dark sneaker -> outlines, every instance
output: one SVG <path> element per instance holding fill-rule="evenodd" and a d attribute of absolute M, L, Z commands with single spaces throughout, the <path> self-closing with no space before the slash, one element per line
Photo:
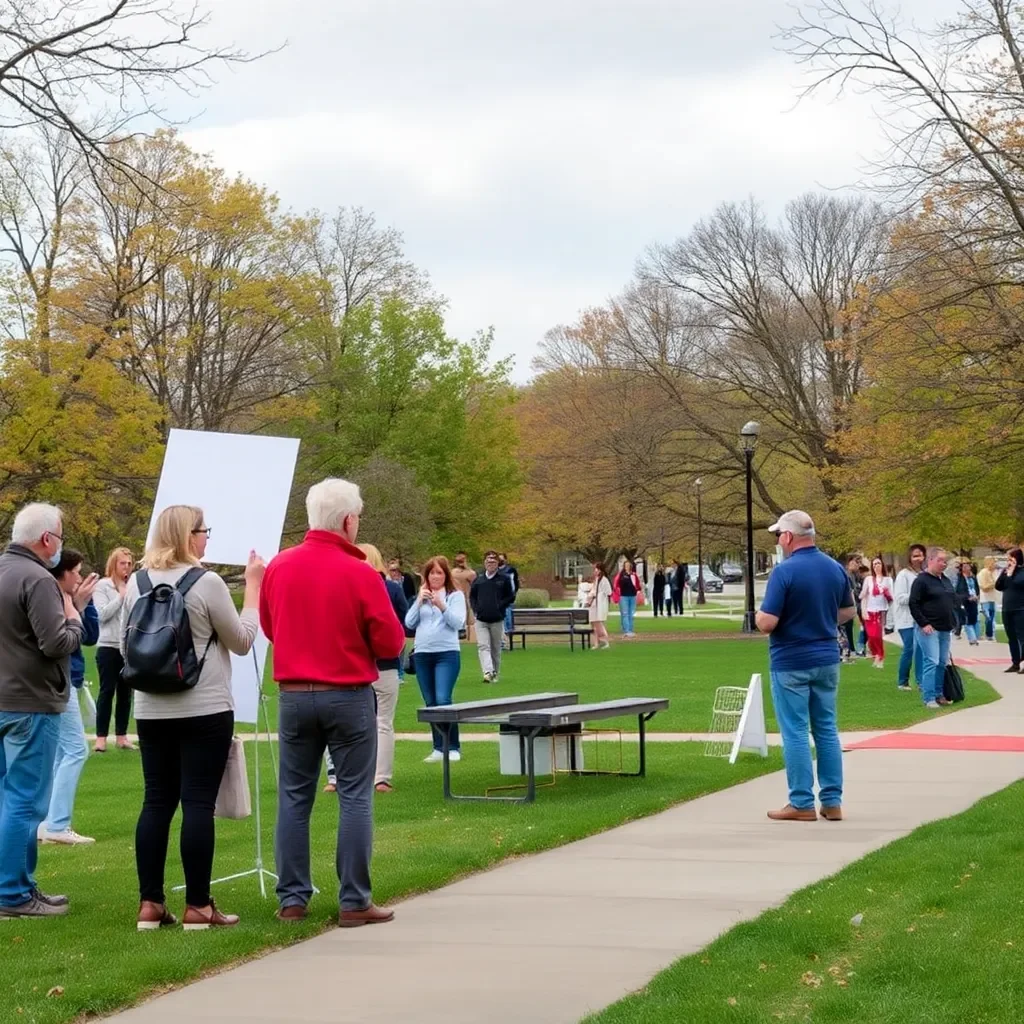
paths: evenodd
<path fill-rule="evenodd" d="M 11 918 L 37 918 L 59 916 L 65 916 L 69 910 L 69 904 L 55 905 L 44 901 L 32 895 L 25 903 L 12 907 L 0 906 L 0 919 Z"/>
<path fill-rule="evenodd" d="M 59 906 L 69 906 L 69 899 L 66 895 L 60 894 L 49 895 L 43 893 L 37 888 L 32 890 L 31 896 L 51 906 L 61 907 Z"/>
<path fill-rule="evenodd" d="M 177 924 L 177 919 L 167 908 L 165 904 L 142 900 L 137 918 L 137 931 L 158 930 L 163 927 L 169 927 Z"/>
<path fill-rule="evenodd" d="M 278 920 L 285 922 L 297 923 L 306 919 L 308 915 L 308 911 L 306 907 L 301 905 L 291 905 L 277 910 L 276 916 Z"/>
<path fill-rule="evenodd" d="M 231 914 L 224 914 L 218 910 L 212 899 L 208 907 L 202 908 L 187 905 L 182 921 L 183 929 L 187 931 L 204 930 L 214 927 L 231 927 L 239 924 L 239 916 Z"/>
<path fill-rule="evenodd" d="M 394 911 L 381 908 L 371 904 L 367 909 L 355 911 L 340 910 L 339 915 L 339 927 L 349 928 L 382 923 L 388 923 L 394 919 Z"/>

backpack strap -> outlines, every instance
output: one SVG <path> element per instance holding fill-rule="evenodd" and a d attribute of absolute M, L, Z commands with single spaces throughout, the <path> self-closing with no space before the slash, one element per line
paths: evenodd
<path fill-rule="evenodd" d="M 201 565 L 188 569 L 179 579 L 175 585 L 175 589 L 180 593 L 183 599 L 188 592 L 202 576 L 211 571 Z M 218 639 L 215 629 L 211 634 L 198 665 L 198 672 L 201 672 L 210 648 Z"/>
<path fill-rule="evenodd" d="M 135 573 L 139 595 L 141 597 L 148 593 L 153 589 L 153 585 L 148 573 L 145 569 L 140 569 Z"/>

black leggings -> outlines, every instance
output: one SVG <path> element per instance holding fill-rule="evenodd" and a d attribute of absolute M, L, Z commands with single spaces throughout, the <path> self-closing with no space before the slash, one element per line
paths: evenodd
<path fill-rule="evenodd" d="M 656 585 L 652 596 L 653 608 L 653 615 L 656 617 L 664 613 L 664 588 L 659 589 Z M 671 609 L 668 610 L 671 614 Z"/>
<path fill-rule="evenodd" d="M 98 647 L 96 654 L 96 662 L 100 683 L 98 697 L 96 703 L 96 736 L 105 739 L 108 735 L 112 708 L 115 708 L 115 695 L 116 699 L 115 720 L 115 735 L 119 737 L 127 735 L 129 720 L 131 715 L 132 693 L 131 686 L 122 679 L 122 671 L 124 664 L 120 651 L 112 647 Z"/>
<path fill-rule="evenodd" d="M 1008 639 L 1012 664 L 1020 667 L 1024 658 L 1024 608 L 1007 612 L 1003 611 L 1003 623 Z"/>
<path fill-rule="evenodd" d="M 144 719 L 137 722 L 145 788 L 144 802 L 136 830 L 136 857 L 141 899 L 161 904 L 165 902 L 164 876 L 171 821 L 180 802 L 182 809 L 180 852 L 185 878 L 187 906 L 206 907 L 210 901 L 210 887 L 215 843 L 214 810 L 232 739 L 234 723 L 233 711 L 227 711 L 201 717 L 170 719 Z"/>

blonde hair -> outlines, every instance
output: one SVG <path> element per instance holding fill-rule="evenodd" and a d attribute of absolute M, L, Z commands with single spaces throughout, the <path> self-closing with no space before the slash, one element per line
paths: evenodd
<path fill-rule="evenodd" d="M 143 568 L 157 570 L 168 569 L 183 565 L 200 565 L 199 559 L 191 552 L 189 545 L 192 531 L 202 526 L 204 515 L 202 508 L 184 505 L 172 505 L 163 510 L 157 518 L 151 538 L 140 564 Z"/>
<path fill-rule="evenodd" d="M 134 557 L 131 551 L 125 547 L 119 547 L 112 550 L 108 556 L 105 569 L 105 576 L 112 579 L 118 561 L 123 557 L 127 557 L 134 564 Z"/>
<path fill-rule="evenodd" d="M 356 546 L 367 556 L 366 560 L 377 572 L 384 573 L 386 570 L 383 558 L 378 548 L 372 544 L 366 543 L 361 543 Z"/>
<path fill-rule="evenodd" d="M 984 559 L 984 568 L 991 570 L 995 570 L 997 562 L 995 556 L 986 556 Z"/>

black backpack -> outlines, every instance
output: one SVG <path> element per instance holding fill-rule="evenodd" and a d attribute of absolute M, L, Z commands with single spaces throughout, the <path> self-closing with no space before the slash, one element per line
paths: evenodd
<path fill-rule="evenodd" d="M 147 571 L 139 570 L 136 574 L 139 596 L 129 615 L 124 637 L 124 666 L 122 678 L 136 690 L 154 694 L 169 694 L 191 690 L 197 683 L 210 645 L 216 641 L 216 634 L 212 635 L 201 660 L 196 658 L 189 618 L 184 599 L 186 593 L 208 570 L 202 566 L 189 569 L 174 585 L 159 584 L 154 587 Z"/>
<path fill-rule="evenodd" d="M 954 703 L 962 702 L 965 698 L 965 694 L 962 677 L 954 663 L 951 660 L 944 670 L 943 687 L 943 696 L 948 700 Z"/>

